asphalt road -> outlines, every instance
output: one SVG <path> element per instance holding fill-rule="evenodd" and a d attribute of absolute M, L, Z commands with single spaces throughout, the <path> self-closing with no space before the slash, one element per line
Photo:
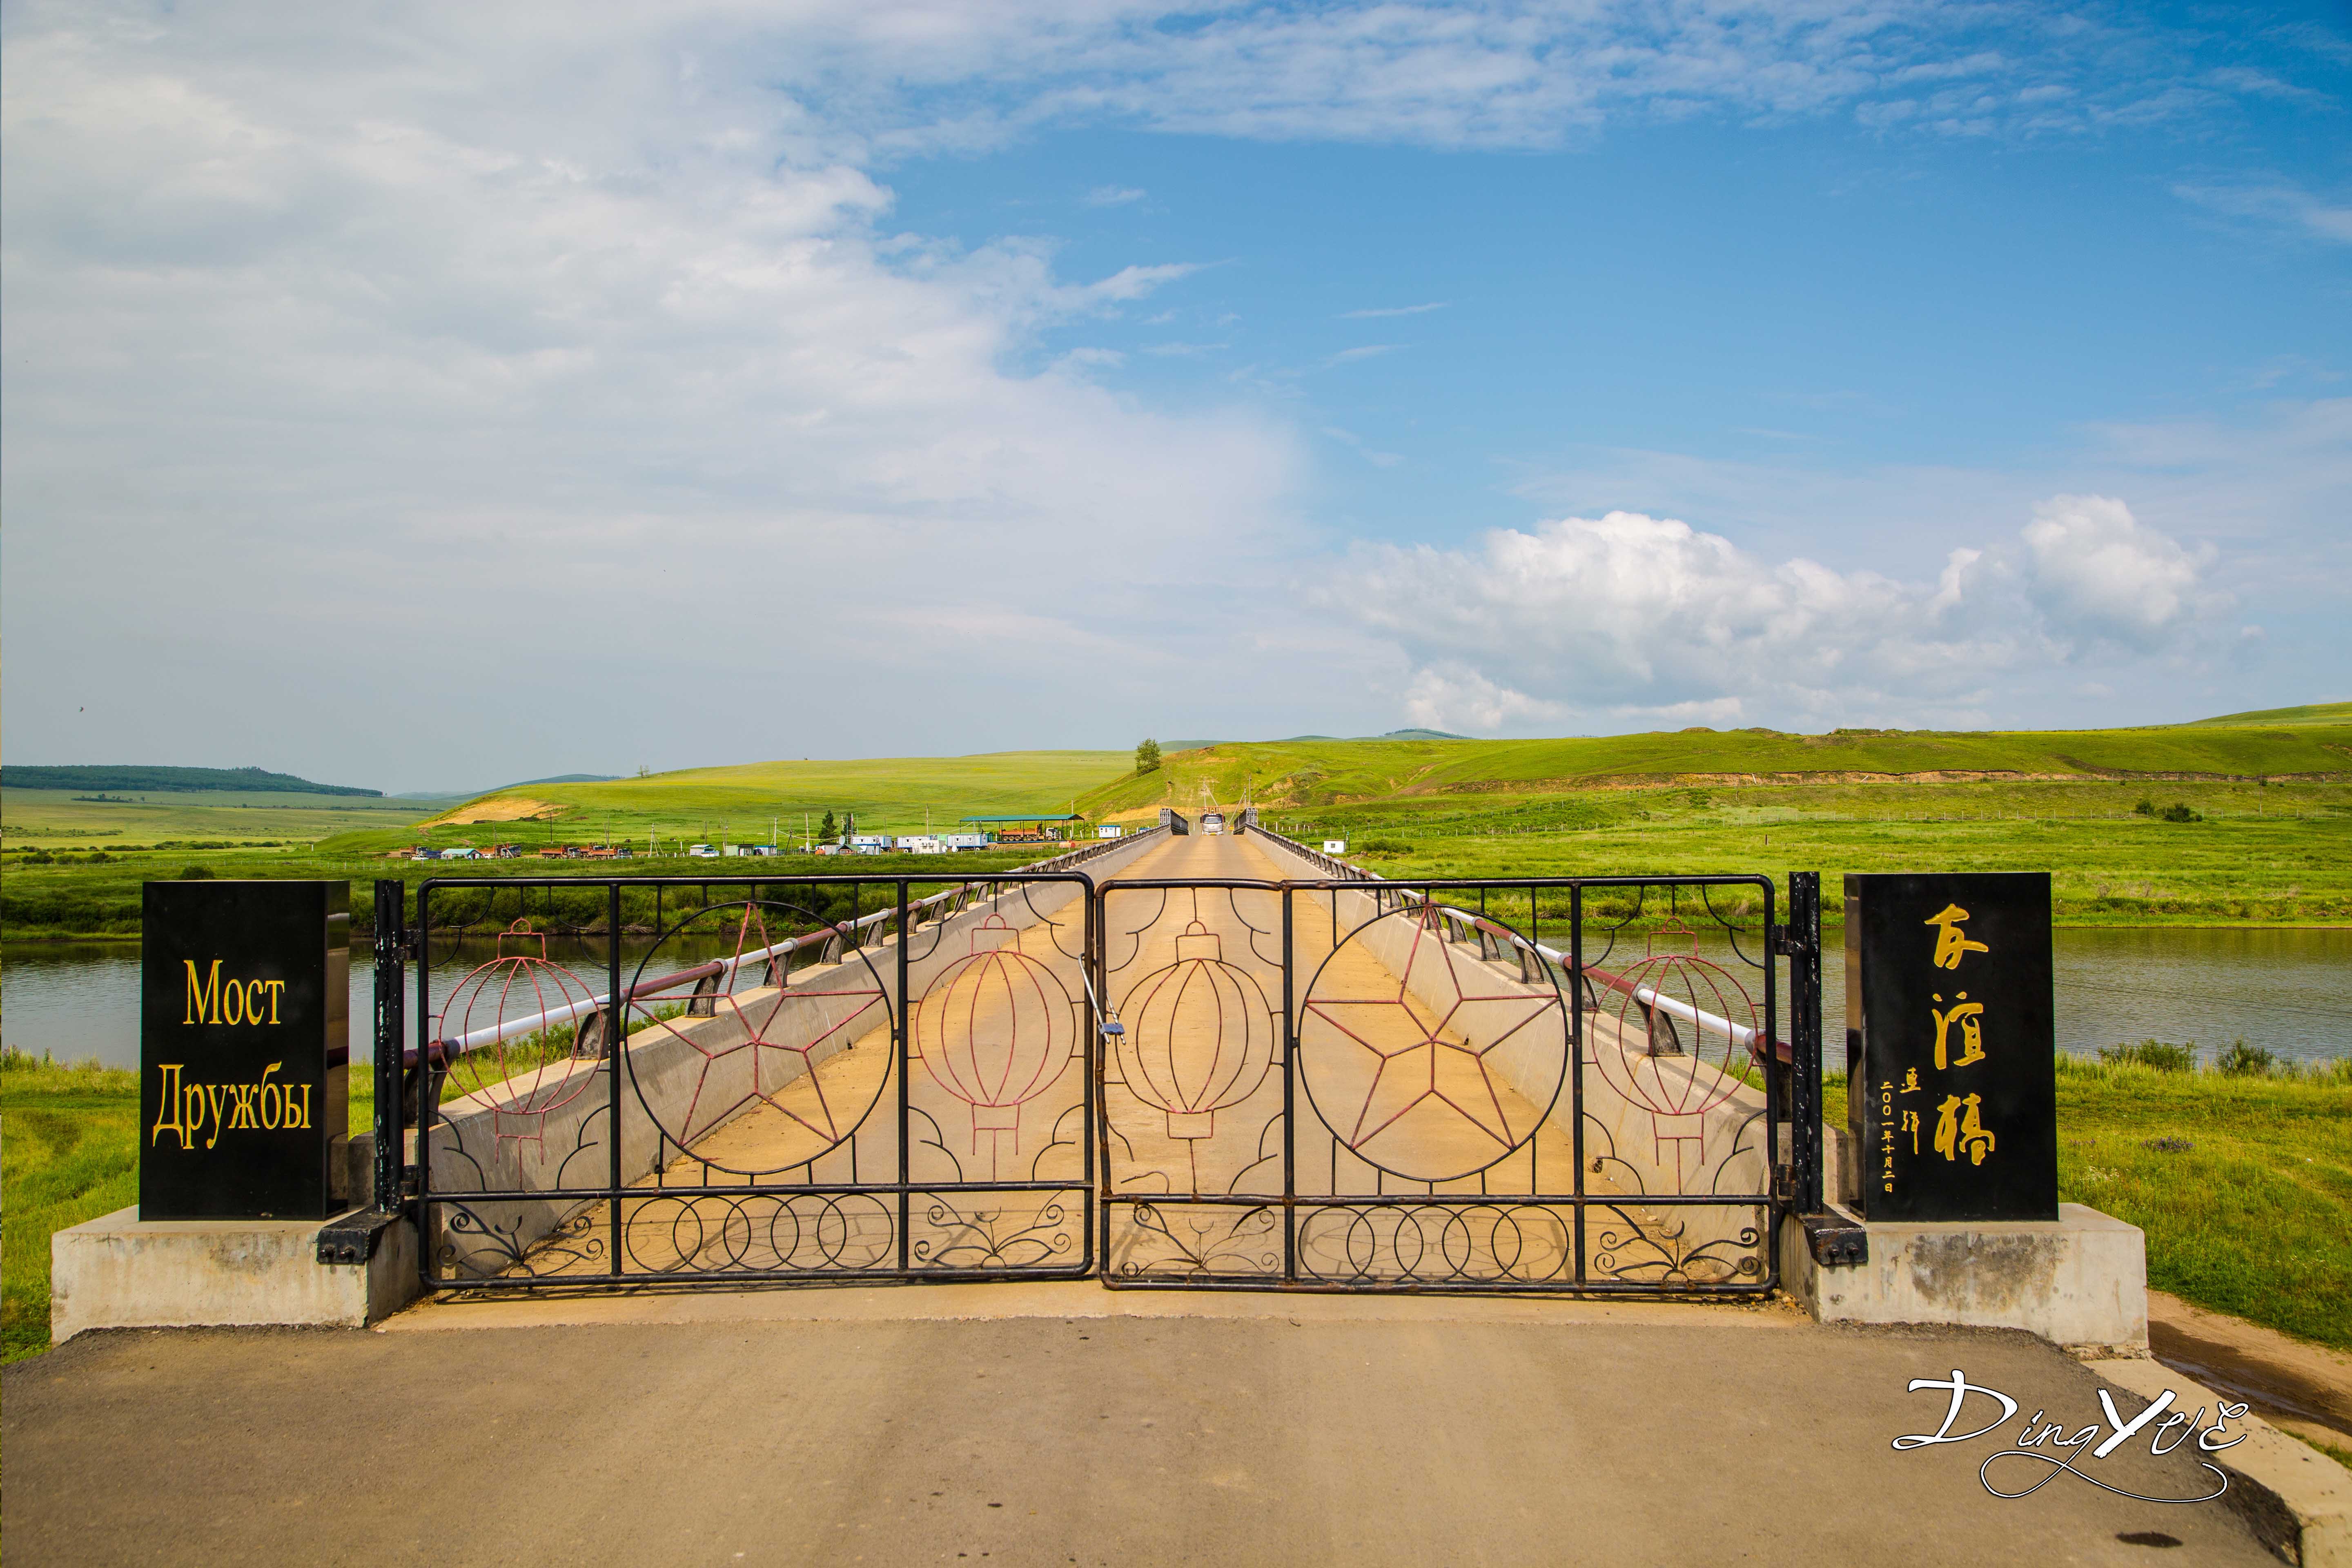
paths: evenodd
<path fill-rule="evenodd" d="M 2118 1496 L 2064 1475 L 2025 1499 L 1998 1500 L 1978 1479 L 1990 1442 L 1893 1450 L 1894 1436 L 1937 1429 L 1947 1396 L 1905 1385 L 1958 1369 L 2074 1426 L 2101 1416 L 2094 1379 L 2063 1354 L 2017 1333 L 1823 1330 L 1775 1307 L 1618 1312 L 1566 1304 L 1217 1300 L 1197 1316 L 1159 1296 L 1150 1316 L 728 1317 L 705 1297 L 680 1308 L 688 1321 L 592 1321 L 603 1308 L 503 1304 L 481 1316 L 394 1320 L 473 1323 L 449 1331 L 141 1331 L 87 1335 L 0 1377 L 10 1564 L 235 1562 L 241 1563 L 1069 1563 L 1612 1564 L 2273 1563 L 2222 1502 L 2168 1507 Z M 2172 1496 L 2210 1489 L 2186 1451 L 2158 1460 L 2139 1443 L 2091 1468 L 2116 1487 Z M 2013 1460 L 1996 1479 L 2014 1491 L 2043 1468 Z M 803 1292 L 769 1294 L 784 1315 L 812 1310 Z M 916 1291 L 857 1294 L 916 1310 Z M 2152 1531 L 2179 1549 L 2125 1539 Z"/>

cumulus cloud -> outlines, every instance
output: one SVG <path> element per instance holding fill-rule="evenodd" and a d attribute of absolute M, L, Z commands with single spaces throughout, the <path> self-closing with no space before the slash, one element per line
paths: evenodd
<path fill-rule="evenodd" d="M 1409 711 L 1423 724 L 1492 731 L 1521 721 L 1593 717 L 1799 722 L 1874 712 L 1973 713 L 1994 689 L 2047 668 L 2210 636 L 2229 600 L 2197 585 L 2208 552 L 2193 552 L 2134 521 L 2124 503 L 2103 497 L 2058 497 L 2044 504 L 2014 540 L 1951 551 L 1934 582 L 1906 582 L 1872 571 L 1842 571 L 1802 557 L 1772 563 L 1679 521 L 1622 511 L 1491 531 L 1472 550 L 1368 545 L 1322 591 L 1322 603 L 1396 647 L 1411 670 L 1402 689 Z"/>
<path fill-rule="evenodd" d="M 2220 596 L 2200 594 L 2199 583 L 2217 554 L 2210 544 L 2193 552 L 2136 522 L 2123 501 L 2097 496 L 2060 496 L 2036 506 L 2035 520 L 2022 531 L 2034 597 L 2053 636 L 2074 640 L 2087 634 L 2149 649 L 2199 618 L 2201 611 L 2227 602 Z"/>

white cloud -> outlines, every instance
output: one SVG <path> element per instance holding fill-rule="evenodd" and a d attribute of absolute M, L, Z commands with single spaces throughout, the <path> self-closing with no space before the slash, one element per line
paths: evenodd
<path fill-rule="evenodd" d="M 2352 201 L 2322 197 L 2288 180 L 2271 178 L 2237 183 L 2175 184 L 2176 196 L 2220 214 L 2279 226 L 2312 237 L 2336 243 L 2352 243 Z"/>
<path fill-rule="evenodd" d="M 2023 530 L 2034 598 L 2057 635 L 2103 637 L 2146 649 L 2160 646 L 2165 637 L 2195 620 L 2214 596 L 2200 593 L 2200 580 L 2217 554 L 2210 545 L 2193 552 L 2137 523 L 2122 501 L 2097 496 L 2060 496 L 2035 507 L 2035 520 Z"/>
<path fill-rule="evenodd" d="M 1142 200 L 1148 193 L 1140 188 L 1103 185 L 1089 190 L 1085 198 L 1087 205 L 1096 206 L 1108 206 L 1131 204 Z"/>
<path fill-rule="evenodd" d="M 2209 558 L 2137 523 L 2121 502 L 2099 497 L 2056 497 L 2013 542 L 1951 551 L 1935 583 L 1910 583 L 1868 570 L 1841 571 L 1804 558 L 1761 561 L 1727 539 L 1676 521 L 1624 511 L 1489 531 L 1475 549 L 1364 546 L 1320 594 L 1322 604 L 1396 648 L 1408 668 L 1401 697 L 1418 723 L 1491 731 L 1524 719 L 1740 717 L 1799 723 L 1896 712 L 1906 721 L 1979 711 L 1989 694 L 2065 664 L 2099 665 L 2165 644 L 2207 648 L 2228 596 L 2200 590 L 2196 575 Z"/>
<path fill-rule="evenodd" d="M 1445 309 L 1450 302 L 1439 301 L 1401 307 L 1370 308 L 1343 312 L 1336 319 L 1346 320 L 1389 318 L 1418 315 Z"/>

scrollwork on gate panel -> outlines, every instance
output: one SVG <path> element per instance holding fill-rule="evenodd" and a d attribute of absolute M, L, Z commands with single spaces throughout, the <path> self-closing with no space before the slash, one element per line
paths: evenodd
<path fill-rule="evenodd" d="M 1762 1284 L 1769 1274 L 1763 1250 L 1763 1208 L 1704 1205 L 1663 1205 L 1644 1211 L 1637 1205 L 1603 1205 L 1588 1211 L 1588 1243 L 1591 1252 L 1590 1269 L 1596 1279 L 1667 1288 L 1696 1288 Z"/>
<path fill-rule="evenodd" d="M 517 1204 L 474 1205 L 460 1201 L 434 1199 L 428 1205 L 434 1237 L 433 1272 L 439 1279 L 548 1278 L 604 1272 L 607 1259 L 608 1212 L 601 1202 L 584 1205 L 551 1225 L 528 1211 L 540 1206 Z"/>
<path fill-rule="evenodd" d="M 1083 1259 L 1082 1209 L 1079 1193 L 999 1192 L 968 1190 L 912 1194 L 909 1257 L 914 1268 L 945 1270 L 998 1271 L 1076 1266 Z"/>
<path fill-rule="evenodd" d="M 1280 1279 L 1284 1266 L 1283 1218 L 1280 1206 L 1189 1204 L 1179 1201 L 1165 1203 L 1140 1202 L 1114 1204 L 1111 1214 L 1111 1244 L 1106 1271 L 1120 1279 L 1139 1281 L 1250 1278 Z"/>

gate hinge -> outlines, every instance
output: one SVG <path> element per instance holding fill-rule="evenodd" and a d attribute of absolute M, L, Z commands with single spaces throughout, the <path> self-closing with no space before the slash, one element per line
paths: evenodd
<path fill-rule="evenodd" d="M 1792 957 L 1801 956 L 1812 951 L 1811 945 L 1800 935 L 1796 929 L 1787 924 L 1776 923 L 1769 928 L 1768 947 L 1777 956 Z"/>

